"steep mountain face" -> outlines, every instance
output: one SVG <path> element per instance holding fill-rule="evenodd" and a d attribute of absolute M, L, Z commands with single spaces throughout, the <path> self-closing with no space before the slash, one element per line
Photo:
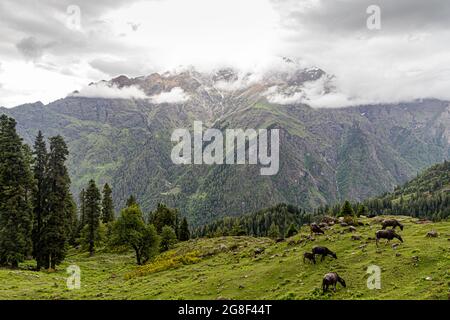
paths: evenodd
<path fill-rule="evenodd" d="M 112 185 L 117 208 L 121 208 L 129 194 L 135 194 L 145 210 L 151 210 L 158 201 L 177 207 L 196 224 L 204 223 L 225 215 L 235 215 L 260 209 L 281 202 L 289 203 L 308 208 L 345 199 L 360 200 L 392 189 L 412 177 L 421 169 L 450 157 L 450 109 L 448 101 L 428 100 L 392 105 L 363 106 L 338 109 L 313 109 L 306 104 L 311 88 L 324 94 L 333 90 L 332 78 L 320 69 L 292 69 L 272 71 L 259 75 L 238 72 L 232 69 L 224 69 L 211 73 L 201 73 L 193 69 L 130 79 L 123 75 L 103 84 L 118 90 L 133 87 L 145 93 L 150 99 L 87 98 L 76 92 L 65 98 L 46 105 L 38 103 L 0 110 L 17 119 L 19 133 L 30 144 L 40 128 L 46 136 L 60 134 L 67 140 L 71 152 L 69 162 L 73 191 L 76 195 L 91 177 L 101 184 L 107 182 Z M 280 128 L 280 170 L 276 176 L 263 176 L 259 174 L 259 165 L 174 165 L 170 157 L 173 144 L 170 140 L 174 128 L 192 128 L 194 121 L 202 121 L 205 128 Z"/>

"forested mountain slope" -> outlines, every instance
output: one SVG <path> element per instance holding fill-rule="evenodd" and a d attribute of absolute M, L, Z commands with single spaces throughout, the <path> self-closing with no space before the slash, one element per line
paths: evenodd
<path fill-rule="evenodd" d="M 450 217 L 450 163 L 446 161 L 443 163 L 434 165 L 426 170 L 410 181 L 401 186 L 397 187 L 394 191 L 372 199 L 366 200 L 365 203 L 369 209 L 379 214 L 406 214 L 412 216 L 438 220 Z"/>
<path fill-rule="evenodd" d="M 360 200 L 386 192 L 413 177 L 424 168 L 449 158 L 450 150 L 450 109 L 448 101 L 428 100 L 390 105 L 364 106 L 336 109 L 315 109 L 302 102 L 282 103 L 273 97 L 279 97 L 302 91 L 306 85 L 321 85 L 324 92 L 332 90 L 328 77 L 321 69 L 301 69 L 290 72 L 272 72 L 255 81 L 247 81 L 231 69 L 210 73 L 203 73 L 193 70 L 129 79 L 123 75 L 106 83 L 119 88 L 137 86 L 149 97 L 181 89 L 188 98 L 179 102 L 157 102 L 151 99 L 115 99 L 83 97 L 76 93 L 47 105 L 40 103 L 23 105 L 10 109 L 1 108 L 0 113 L 6 113 L 17 120 L 19 133 L 30 144 L 40 128 L 46 136 L 61 134 L 68 143 L 70 150 L 69 166 L 74 196 L 93 177 L 99 185 L 108 182 L 112 187 L 117 209 L 122 207 L 129 194 L 134 194 L 145 210 L 151 210 L 159 201 L 178 208 L 196 225 L 227 215 L 239 215 L 283 202 L 309 209 L 321 205 L 339 202 L 344 199 Z M 170 155 L 173 144 L 170 140 L 174 128 L 192 128 L 194 120 L 203 122 L 205 128 L 280 128 L 280 170 L 276 176 L 261 176 L 258 165 L 173 165 Z"/>

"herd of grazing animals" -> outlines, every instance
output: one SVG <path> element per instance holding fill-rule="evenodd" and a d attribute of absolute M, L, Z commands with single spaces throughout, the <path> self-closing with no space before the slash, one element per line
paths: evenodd
<path fill-rule="evenodd" d="M 376 244 L 378 248 L 379 239 L 387 239 L 386 244 L 390 242 L 394 238 L 399 240 L 400 242 L 404 242 L 401 236 L 395 232 L 395 228 L 399 227 L 402 231 L 404 227 L 397 219 L 386 219 L 382 221 L 382 229 L 375 232 L 376 240 Z M 330 256 L 337 260 L 337 254 L 326 247 L 316 246 L 312 248 L 311 252 L 305 252 L 303 256 L 303 260 L 304 264 L 307 260 L 316 265 L 316 255 L 320 255 L 322 262 L 326 256 Z M 331 285 L 336 292 L 336 286 L 339 282 L 343 287 L 347 287 L 346 286 L 345 280 L 339 276 L 336 272 L 331 272 L 324 275 L 322 283 L 322 289 L 324 294 Z M 325 228 L 327 225 L 322 222 L 319 226 L 315 223 L 311 223 L 310 226 L 311 235 L 326 234 L 322 228 Z M 387 227 L 392 227 L 392 229 L 387 229 Z"/>

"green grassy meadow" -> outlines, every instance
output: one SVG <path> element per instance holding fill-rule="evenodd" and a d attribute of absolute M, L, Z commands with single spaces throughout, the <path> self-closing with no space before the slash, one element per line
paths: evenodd
<path fill-rule="evenodd" d="M 376 219 L 361 219 L 366 225 L 357 228 L 356 232 L 348 232 L 348 227 L 334 225 L 327 230 L 325 235 L 314 236 L 314 240 L 308 239 L 309 227 L 303 227 L 298 235 L 277 243 L 269 238 L 237 237 L 225 237 L 206 239 L 196 239 L 177 244 L 175 248 L 159 256 L 153 261 L 142 267 L 136 266 L 133 252 L 112 253 L 104 250 L 91 257 L 86 253 L 71 250 L 65 262 L 55 271 L 32 271 L 33 261 L 23 262 L 18 270 L 0 269 L 0 299 L 421 299 L 450 299 L 450 222 L 418 224 L 416 218 L 398 217 L 405 225 L 404 231 L 399 231 L 405 242 L 393 249 L 392 244 L 399 243 L 396 239 L 386 246 L 382 240 L 378 250 L 374 240 L 369 240 L 380 227 Z M 316 265 L 303 261 L 303 253 L 317 245 L 326 246 L 337 253 L 337 260 L 328 257 L 321 263 L 319 258 Z M 337 292 L 322 294 L 321 285 L 323 275 L 334 270 L 347 281 L 347 289 L 338 285 Z M 368 290 L 366 268 L 371 265 L 378 265 L 381 269 L 381 290 Z M 74 264 L 81 268 L 81 289 L 68 290 L 66 283 L 68 275 L 65 268 Z M 436 230 L 440 235 L 436 238 L 426 238 L 426 232 Z M 351 240 L 352 235 L 360 235 L 362 240 Z"/>

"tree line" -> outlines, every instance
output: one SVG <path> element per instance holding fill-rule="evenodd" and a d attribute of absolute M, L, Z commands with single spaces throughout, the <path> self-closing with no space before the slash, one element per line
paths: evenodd
<path fill-rule="evenodd" d="M 225 217 L 195 229 L 193 233 L 193 237 L 245 236 L 266 237 L 277 239 L 288 237 L 296 234 L 301 226 L 313 222 L 319 222 L 324 217 L 345 217 L 345 222 L 354 223 L 356 217 L 362 216 L 393 215 L 405 215 L 437 221 L 448 219 L 450 215 L 450 198 L 449 193 L 437 193 L 439 194 L 424 196 L 415 193 L 407 200 L 395 200 L 387 198 L 375 198 L 360 202 L 351 202 L 347 200 L 342 203 L 329 206 L 321 206 L 309 212 L 293 205 L 281 204 L 239 217 Z"/>
<path fill-rule="evenodd" d="M 245 235 L 259 237 L 281 238 L 288 234 L 291 234 L 297 230 L 299 226 L 312 222 L 312 215 L 304 210 L 292 205 L 282 203 L 253 213 L 237 217 L 225 217 L 200 227 L 193 230 L 193 237 L 208 237 L 231 236 L 238 236 Z"/>
<path fill-rule="evenodd" d="M 195 229 L 193 232 L 193 237 L 243 236 L 268 237 L 274 239 L 280 239 L 290 237 L 298 233 L 300 227 L 306 224 L 319 221 L 326 216 L 345 217 L 347 221 L 352 221 L 357 216 L 367 214 L 368 210 L 364 205 L 353 206 L 348 200 L 343 203 L 332 207 L 320 207 L 310 212 L 295 206 L 282 203 L 253 213 L 238 217 L 226 217 Z"/>
<path fill-rule="evenodd" d="M 158 253 L 169 249 L 178 241 L 187 241 L 190 237 L 189 225 L 186 218 L 181 219 L 178 210 L 159 204 L 156 210 L 145 216 L 133 196 L 128 199 L 127 204 L 116 219 L 111 187 L 105 183 L 101 193 L 94 180 L 90 180 L 85 188 L 80 192 L 78 209 L 70 190 L 70 179 L 66 163 L 69 153 L 68 148 L 63 138 L 59 135 L 49 138 L 49 149 L 41 130 L 37 135 L 32 149 L 22 141 L 16 130 L 16 120 L 3 114 L 0 118 L 0 266 L 17 268 L 20 262 L 29 259 L 36 259 L 36 269 L 55 269 L 65 258 L 70 247 L 76 247 L 93 255 L 98 248 L 122 247 L 135 250 L 137 264 L 142 264 Z"/>

